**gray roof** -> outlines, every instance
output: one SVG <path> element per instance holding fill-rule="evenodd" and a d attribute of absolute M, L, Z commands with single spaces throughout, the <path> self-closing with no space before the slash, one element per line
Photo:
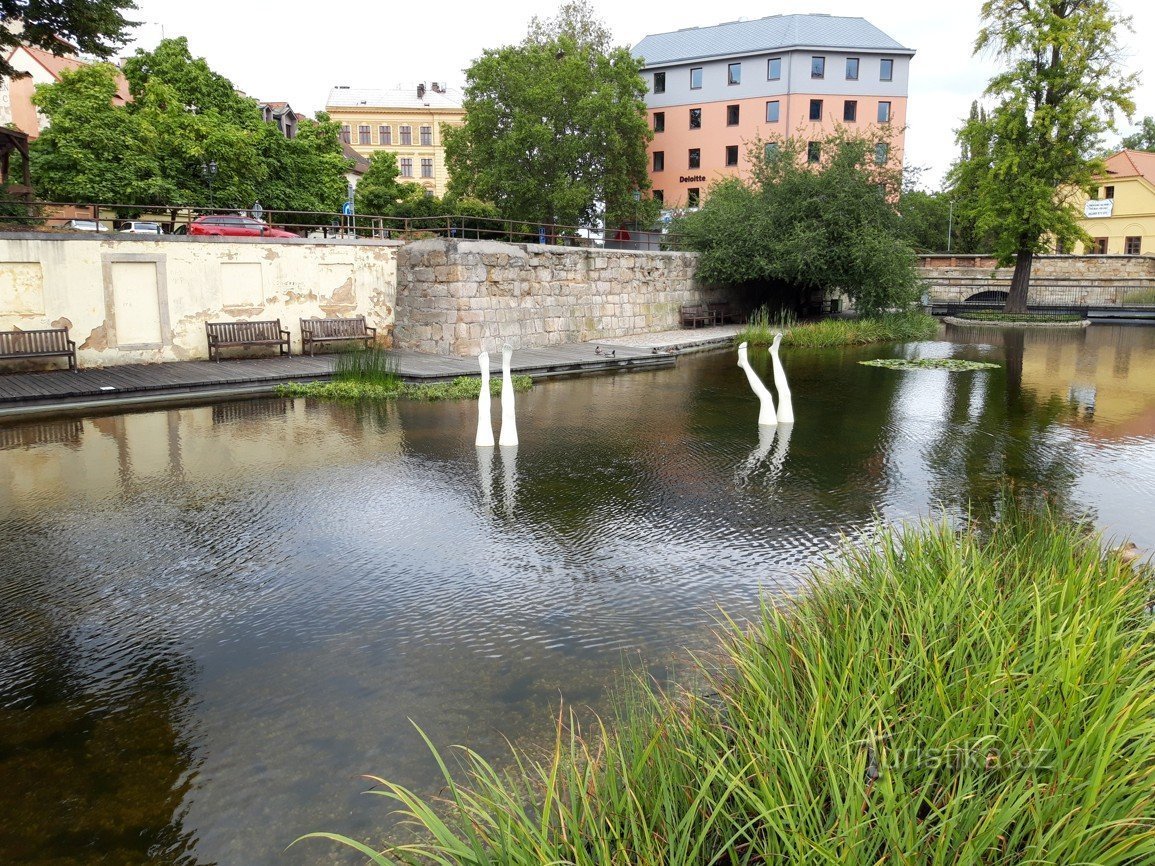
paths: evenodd
<path fill-rule="evenodd" d="M 382 89 L 366 89 L 343 87 L 331 88 L 326 106 L 336 108 L 354 108 L 358 107 L 400 109 L 442 108 L 461 109 L 461 95 L 459 91 L 451 89 L 444 93 L 436 93 L 430 85 L 426 85 L 425 94 L 419 99 L 417 95 L 417 84 L 410 86 Z"/>
<path fill-rule="evenodd" d="M 712 26 L 691 28 L 647 36 L 633 48 L 633 56 L 643 58 L 647 67 L 718 57 L 746 55 L 791 48 L 821 48 L 889 51 L 898 54 L 915 54 L 914 50 L 907 48 L 862 18 L 840 17 L 822 14 L 792 14 L 771 16 L 754 20 L 729 22 Z"/>

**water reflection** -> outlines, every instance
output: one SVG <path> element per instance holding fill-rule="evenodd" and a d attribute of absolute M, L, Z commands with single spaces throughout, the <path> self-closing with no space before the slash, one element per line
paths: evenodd
<path fill-rule="evenodd" d="M 474 403 L 348 406 L 296 401 L 262 401 L 2 428 L 0 452 L 0 773 L 20 781 L 0 793 L 0 862 L 315 863 L 318 848 L 279 852 L 295 835 L 323 827 L 370 839 L 386 831 L 383 809 L 361 798 L 357 773 L 373 771 L 434 794 L 437 773 L 409 719 L 439 743 L 470 742 L 492 757 L 504 754 L 506 737 L 522 744 L 547 742 L 559 698 L 604 709 L 606 686 L 634 667 L 661 679 L 686 665 L 687 650 L 708 646 L 718 605 L 739 617 L 755 609 L 760 591 L 793 593 L 807 565 L 871 525 L 876 513 L 891 518 L 991 501 L 1004 476 L 1042 487 L 1148 548 L 1155 538 L 1144 516 L 1155 468 L 1155 330 L 1094 327 L 1085 332 L 962 331 L 955 340 L 894 347 L 893 354 L 993 358 L 1005 367 L 976 373 L 896 372 L 856 364 L 886 351 L 784 352 L 782 359 L 797 399 L 795 425 L 757 430 L 758 403 L 729 353 L 683 359 L 670 371 L 545 383 L 519 398 L 519 448 L 477 449 Z M 768 355 L 751 360 L 760 377 L 770 375 Z"/>

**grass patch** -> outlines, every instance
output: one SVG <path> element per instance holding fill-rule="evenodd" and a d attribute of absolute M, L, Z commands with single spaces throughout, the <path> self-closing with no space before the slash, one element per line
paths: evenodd
<path fill-rule="evenodd" d="M 1123 304 L 1140 305 L 1151 305 L 1155 306 L 1155 288 L 1148 288 L 1146 289 L 1135 289 L 1127 291 L 1124 296 Z"/>
<path fill-rule="evenodd" d="M 972 311 L 955 314 L 955 318 L 971 321 L 986 321 L 1006 323 L 1070 323 L 1082 321 L 1082 316 L 1075 314 L 1019 313 L 1006 313 L 998 311 Z"/>
<path fill-rule="evenodd" d="M 336 834 L 311 834 L 352 846 L 378 863 L 543 864 L 872 864 L 1155 863 L 1155 684 L 1155 629 L 1147 610 L 1150 575 L 1109 554 L 1081 527 L 1045 511 L 1007 514 L 989 530 L 938 525 L 886 531 L 870 549 L 849 550 L 821 574 L 807 597 L 778 608 L 767 606 L 752 627 L 729 629 L 727 669 L 713 676 L 710 696 L 643 694 L 616 725 L 582 732 L 565 716 L 549 753 L 537 758 L 515 752 L 515 769 L 503 774 L 468 749 L 459 754 L 464 771 L 434 751 L 444 776 L 443 798 L 432 802 L 383 779 L 375 790 L 423 830 L 422 840 L 381 853 Z"/>
<path fill-rule="evenodd" d="M 398 379 L 394 382 L 381 382 L 352 380 L 303 383 L 288 383 L 276 386 L 275 393 L 282 397 L 309 397 L 341 401 L 362 402 L 372 402 L 402 399 L 433 401 L 463 399 L 478 399 L 481 387 L 480 378 L 463 376 L 449 382 L 427 383 L 406 383 Z M 531 376 L 512 376 L 515 393 L 531 390 L 533 383 Z M 495 377 L 490 379 L 490 388 L 492 396 L 500 396 L 501 378 Z"/>
<path fill-rule="evenodd" d="M 884 342 L 905 342 L 929 339 L 936 335 L 939 325 L 935 318 L 922 312 L 893 313 L 872 317 L 823 319 L 815 322 L 800 323 L 771 314 L 764 308 L 752 314 L 748 325 L 734 338 L 736 344 L 746 341 L 753 345 L 769 345 L 778 331 L 783 333 L 782 345 L 803 348 L 823 348 L 852 345 L 862 345 Z"/>
<path fill-rule="evenodd" d="M 973 361 L 961 359 L 930 358 L 924 359 L 906 359 L 884 358 L 857 362 L 863 365 L 868 366 L 899 370 L 920 370 L 924 369 L 945 370 L 953 372 L 969 371 L 998 368 L 1000 365 L 994 363 Z"/>
<path fill-rule="evenodd" d="M 357 347 L 338 354 L 332 378 L 335 382 L 373 385 L 386 390 L 396 389 L 402 384 L 395 359 L 387 350 L 376 347 L 367 348 Z"/>

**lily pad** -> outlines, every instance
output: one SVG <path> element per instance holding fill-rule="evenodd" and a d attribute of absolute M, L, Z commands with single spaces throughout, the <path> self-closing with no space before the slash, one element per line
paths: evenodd
<path fill-rule="evenodd" d="M 858 362 L 863 365 L 890 369 L 905 370 L 934 369 L 955 372 L 999 368 L 999 364 L 960 359 L 940 358 L 912 359 L 904 359 L 885 358 Z"/>

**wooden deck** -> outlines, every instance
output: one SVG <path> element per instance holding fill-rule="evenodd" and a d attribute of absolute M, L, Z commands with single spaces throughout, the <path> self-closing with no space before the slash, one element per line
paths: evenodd
<path fill-rule="evenodd" d="M 0 416 L 26 413 L 27 409 L 121 404 L 166 396 L 219 394 L 241 391 L 257 395 L 285 382 L 323 380 L 332 376 L 334 355 L 311 357 L 306 356 L 224 360 L 219 363 L 202 361 L 132 364 L 87 368 L 76 371 L 3 372 L 0 366 Z M 605 347 L 616 355 L 599 354 L 600 344 L 582 343 L 549 348 L 520 350 L 514 352 L 512 367 L 515 373 L 542 377 L 662 367 L 675 364 L 674 354 L 645 348 L 617 345 Z M 401 377 L 413 381 L 439 381 L 479 372 L 476 358 L 442 356 L 400 351 L 393 353 Z M 500 374 L 501 354 L 491 352 L 491 369 Z"/>

